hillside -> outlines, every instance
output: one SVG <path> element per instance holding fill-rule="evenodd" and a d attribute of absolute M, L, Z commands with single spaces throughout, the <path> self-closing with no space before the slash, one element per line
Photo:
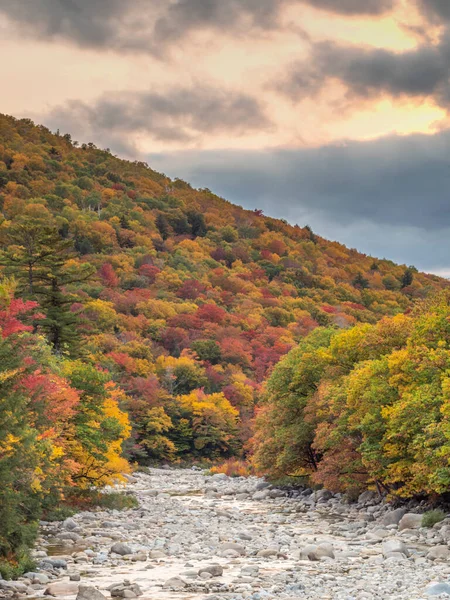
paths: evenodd
<path fill-rule="evenodd" d="M 122 161 L 90 144 L 79 146 L 67 135 L 57 135 L 28 121 L 0 115 L 0 269 L 0 547 L 0 572 L 8 575 L 30 570 L 26 550 L 32 544 L 40 517 L 53 518 L 64 513 L 64 500 L 77 506 L 90 501 L 92 486 L 102 486 L 130 470 L 129 461 L 213 461 L 243 454 L 248 448 L 256 405 L 264 400 L 255 440 L 258 445 L 256 456 L 262 469 L 289 472 L 292 463 L 283 464 L 288 435 L 273 446 L 277 436 L 291 419 L 274 397 L 268 408 L 263 386 L 277 362 L 307 336 L 335 335 L 339 330 L 370 331 L 383 317 L 411 311 L 416 301 L 450 286 L 446 280 L 364 255 L 316 236 L 309 227 L 295 226 L 234 205 L 205 190 L 195 190 L 182 180 L 170 180 L 142 163 Z M 335 376 L 340 357 L 332 355 L 337 364 L 327 367 L 327 377 Z M 263 419 L 272 410 L 273 425 Z M 324 356 L 319 355 L 314 364 L 323 365 Z"/>
<path fill-rule="evenodd" d="M 182 180 L 171 180 L 142 163 L 122 161 L 90 144 L 76 147 L 69 135 L 57 135 L 29 121 L 4 116 L 0 118 L 0 201 L 4 221 L 1 230 L 2 249 L 21 247 L 20 227 L 53 227 L 72 253 L 66 260 L 79 275 L 62 282 L 62 289 L 70 291 L 72 323 L 60 322 L 60 333 L 41 322 L 40 326 L 59 355 L 84 358 L 107 372 L 128 396 L 124 402 L 133 422 L 133 442 L 127 450 L 132 457 L 175 459 L 188 455 L 215 458 L 236 453 L 249 435 L 249 421 L 263 381 L 280 358 L 319 325 L 346 328 L 358 322 L 375 323 L 382 315 L 394 315 L 410 308 L 414 301 L 449 285 L 446 281 L 385 260 L 375 259 L 315 235 L 308 227 L 295 226 L 234 205 L 205 190 L 196 190 Z M 43 304 L 38 290 L 29 290 L 26 263 L 3 258 L 4 274 L 17 280 L 19 296 Z M 78 334 L 83 340 L 76 350 L 73 341 Z"/>

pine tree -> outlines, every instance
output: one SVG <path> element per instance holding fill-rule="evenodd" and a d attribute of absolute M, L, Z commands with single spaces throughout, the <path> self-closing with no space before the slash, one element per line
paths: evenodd
<path fill-rule="evenodd" d="M 7 274 L 14 276 L 25 295 L 30 298 L 38 300 L 46 317 L 38 323 L 45 333 L 56 354 L 66 353 L 77 355 L 79 351 L 79 345 L 77 328 L 78 316 L 70 309 L 76 298 L 67 291 L 66 287 L 88 280 L 95 270 L 90 264 L 84 264 L 68 267 L 68 261 L 76 257 L 72 240 L 62 238 L 56 224 L 52 223 L 47 224 L 34 218 L 25 217 L 5 229 L 9 246 L 0 259 Z"/>

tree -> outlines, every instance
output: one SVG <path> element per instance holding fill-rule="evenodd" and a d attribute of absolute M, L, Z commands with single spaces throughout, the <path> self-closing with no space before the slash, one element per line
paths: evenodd
<path fill-rule="evenodd" d="M 362 289 L 367 289 L 369 286 L 369 280 L 363 276 L 361 272 L 359 272 L 354 278 L 352 281 L 352 285 L 357 288 Z"/>
<path fill-rule="evenodd" d="M 407 268 L 404 272 L 402 276 L 401 283 L 401 288 L 403 289 L 409 286 L 413 283 L 414 277 L 414 272 L 411 268 Z"/>
<path fill-rule="evenodd" d="M 159 213 L 157 216 L 155 224 L 163 240 L 164 240 L 168 239 L 170 231 L 170 228 L 169 223 L 167 219 L 163 213 Z"/>
<path fill-rule="evenodd" d="M 57 228 L 54 224 L 45 222 L 32 216 L 26 215 L 9 224 L 3 226 L 8 246 L 3 252 L 1 258 L 1 264 L 5 266 L 6 274 L 12 275 L 17 279 L 22 290 L 27 292 L 30 297 L 34 296 L 36 283 L 40 281 L 42 274 L 57 255 L 67 255 L 68 250 L 73 246 L 71 241 L 62 239 Z"/>
<path fill-rule="evenodd" d="M 207 232 L 207 228 L 205 220 L 203 214 L 192 210 L 187 213 L 187 217 L 188 221 L 191 226 L 192 234 L 197 237 L 204 237 Z"/>

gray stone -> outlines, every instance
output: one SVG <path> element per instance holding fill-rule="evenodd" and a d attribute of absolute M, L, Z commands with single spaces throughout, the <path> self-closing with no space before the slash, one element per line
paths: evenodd
<path fill-rule="evenodd" d="M 173 577 L 165 582 L 163 586 L 163 589 L 172 589 L 177 590 L 186 588 L 188 584 L 184 580 L 179 577 Z"/>
<path fill-rule="evenodd" d="M 407 529 L 419 529 L 422 525 L 422 521 L 423 515 L 414 513 L 406 513 L 401 519 L 399 523 L 399 531 Z"/>
<path fill-rule="evenodd" d="M 246 553 L 245 547 L 241 545 L 236 543 L 228 542 L 223 544 L 222 544 L 219 549 L 220 553 L 226 552 L 226 551 L 230 550 L 236 552 L 240 555 L 245 555 Z"/>
<path fill-rule="evenodd" d="M 445 545 L 438 545 L 431 548 L 426 557 L 430 560 L 446 560 L 449 558 L 450 554 L 450 549 Z"/>
<path fill-rule="evenodd" d="M 271 548 L 273 549 L 263 549 L 259 551 L 258 550 L 257 556 L 260 557 L 267 558 L 271 557 L 276 556 L 278 555 L 278 551 L 279 550 Z"/>
<path fill-rule="evenodd" d="M 358 499 L 358 503 L 361 504 L 366 504 L 371 503 L 376 501 L 380 498 L 377 492 L 371 491 L 372 490 L 367 490 L 359 495 Z"/>
<path fill-rule="evenodd" d="M 442 594 L 445 594 L 450 595 L 450 585 L 447 583 L 434 583 L 432 584 L 431 584 L 426 588 L 425 593 L 428 596 L 438 596 Z"/>
<path fill-rule="evenodd" d="M 83 584 L 79 584 L 78 592 L 76 600 L 105 600 L 106 597 L 98 590 L 95 587 Z"/>
<path fill-rule="evenodd" d="M 202 568 L 198 571 L 198 575 L 200 576 L 204 573 L 208 573 L 213 577 L 221 577 L 223 574 L 223 568 L 219 565 L 210 565 L 210 566 Z"/>
<path fill-rule="evenodd" d="M 67 561 L 63 559 L 57 558 L 45 557 L 41 562 L 41 567 L 42 565 L 45 569 L 45 565 L 49 565 L 54 568 L 58 568 L 67 569 Z"/>
<path fill-rule="evenodd" d="M 382 545 L 383 555 L 385 558 L 389 558 L 394 554 L 401 554 L 406 557 L 409 557 L 409 552 L 406 546 L 402 540 L 394 539 L 390 539 L 388 540 L 384 540 Z"/>
<path fill-rule="evenodd" d="M 399 508 L 394 510 L 387 512 L 382 519 L 382 524 L 385 526 L 398 525 L 400 521 L 405 514 L 407 510 L 403 508 Z"/>
<path fill-rule="evenodd" d="M 63 526 L 65 529 L 70 531 L 75 529 L 78 527 L 77 523 L 74 519 L 69 517 L 63 522 Z"/>
<path fill-rule="evenodd" d="M 267 499 L 269 496 L 269 490 L 265 489 L 264 490 L 258 491 L 253 494 L 252 499 L 258 501 Z"/>
<path fill-rule="evenodd" d="M 126 544 L 122 542 L 119 542 L 114 544 L 111 548 L 111 552 L 123 556 L 133 554 L 133 552 L 130 547 Z"/>
<path fill-rule="evenodd" d="M 64 596 L 76 594 L 78 591 L 78 584 L 74 583 L 60 582 L 56 582 L 51 584 L 44 590 L 44 595 L 57 597 L 60 596 Z M 86 597 L 82 599 L 77 596 L 77 600 L 102 600 L 95 598 L 88 598 Z"/>

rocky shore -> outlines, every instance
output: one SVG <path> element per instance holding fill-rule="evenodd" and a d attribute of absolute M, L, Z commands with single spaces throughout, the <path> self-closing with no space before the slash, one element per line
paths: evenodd
<path fill-rule="evenodd" d="M 120 512 L 113 510 L 80 513 L 60 523 L 42 523 L 40 537 L 34 554 L 39 568 L 14 582 L 0 581 L 0 596 L 33 598 L 50 597 L 84 600 L 102 600 L 106 598 L 178 599 L 241 600 L 299 599 L 346 600 L 413 600 L 450 597 L 450 517 L 429 528 L 422 528 L 422 516 L 404 508 L 393 510 L 370 492 L 361 495 L 357 503 L 349 505 L 326 490 L 289 494 L 257 478 L 230 478 L 223 475 L 205 476 L 201 471 L 152 469 L 148 474 L 136 473 L 124 488 L 137 496 L 139 507 Z"/>

